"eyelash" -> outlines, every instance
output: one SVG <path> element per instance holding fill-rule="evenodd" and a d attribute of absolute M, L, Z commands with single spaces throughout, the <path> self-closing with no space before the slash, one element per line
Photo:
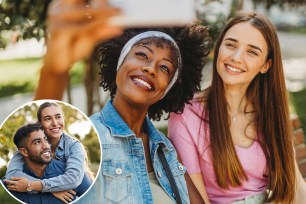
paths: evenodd
<path fill-rule="evenodd" d="M 138 52 L 134 53 L 138 56 L 140 56 L 142 58 L 148 59 L 148 57 L 145 53 L 141 52 Z M 169 74 L 170 74 L 170 70 L 167 66 L 163 65 L 161 65 L 160 68 L 165 71 Z"/>
<path fill-rule="evenodd" d="M 258 53 L 252 50 L 250 50 L 247 52 L 253 55 L 258 56 Z"/>
<path fill-rule="evenodd" d="M 225 43 L 225 46 L 228 47 L 235 48 L 236 46 L 234 44 L 230 43 Z"/>
<path fill-rule="evenodd" d="M 61 119 L 62 118 L 60 114 L 59 116 L 56 116 L 56 119 Z M 45 121 L 50 121 L 52 119 L 50 118 L 46 118 Z"/>
<path fill-rule="evenodd" d="M 165 71 L 169 74 L 170 74 L 170 70 L 167 66 L 163 65 L 159 66 L 161 67 L 161 69 Z"/>
<path fill-rule="evenodd" d="M 258 53 L 256 51 L 252 50 L 248 50 L 247 52 L 253 55 L 258 56 Z M 234 44 L 230 43 L 226 43 L 225 46 L 228 47 L 232 48 L 236 48 L 236 46 Z"/>
<path fill-rule="evenodd" d="M 141 52 L 138 52 L 134 53 L 138 56 L 139 56 L 143 58 L 148 59 L 147 55 L 145 53 Z"/>

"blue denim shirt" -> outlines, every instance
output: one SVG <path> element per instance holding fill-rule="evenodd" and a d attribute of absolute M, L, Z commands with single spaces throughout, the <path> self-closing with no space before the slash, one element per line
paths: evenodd
<path fill-rule="evenodd" d="M 27 203 L 40 204 L 62 204 L 63 202 L 58 199 L 48 192 L 46 193 L 29 194 L 25 192 L 20 192 L 10 191 L 15 197 L 22 201 Z M 66 166 L 65 162 L 59 161 L 52 159 L 51 161 L 46 168 L 44 172 L 44 175 L 39 179 L 46 179 L 58 176 L 64 173 Z M 75 199 L 77 195 L 79 197 L 83 195 L 90 186 L 91 185 L 91 181 L 88 177 L 86 174 L 83 179 L 81 184 L 75 189 L 73 190 L 76 192 L 76 196 L 74 196 L 74 200 Z M 23 172 L 36 178 L 38 178 L 33 171 L 31 171 L 24 163 Z"/>
<path fill-rule="evenodd" d="M 94 184 L 87 194 L 82 197 L 77 203 L 88 204 L 86 203 L 121 204 L 152 204 L 153 200 L 146 165 L 144 147 L 141 139 L 137 138 L 134 133 L 123 120 L 113 106 L 110 100 L 100 112 L 94 115 L 90 118 L 98 132 L 102 143 L 102 164 L 97 178 Z M 149 137 L 149 141 L 150 155 L 155 174 L 161 186 L 170 197 L 174 200 L 173 192 L 170 185 L 157 153 L 157 148 L 161 146 L 167 160 L 174 176 L 183 202 L 185 204 L 189 204 L 189 198 L 186 183 L 184 177 L 186 170 L 184 166 L 178 162 L 176 152 L 170 141 L 160 132 L 155 128 L 147 117 L 145 120 L 145 128 Z"/>
<path fill-rule="evenodd" d="M 85 154 L 81 143 L 77 140 L 63 133 L 56 149 L 55 158 L 62 161 L 66 163 L 66 169 L 65 173 L 56 177 L 41 180 L 43 188 L 42 192 L 53 192 L 60 191 L 77 188 L 81 183 L 84 176 Z M 39 180 L 23 172 L 23 168 L 24 162 L 23 156 L 17 151 L 12 158 L 9 163 L 5 177 L 6 179 L 10 179 L 12 177 L 25 177 L 31 180 Z"/>

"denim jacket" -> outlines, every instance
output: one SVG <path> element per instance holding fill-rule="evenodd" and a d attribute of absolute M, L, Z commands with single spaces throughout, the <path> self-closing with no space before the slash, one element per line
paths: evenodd
<path fill-rule="evenodd" d="M 81 183 L 83 179 L 84 175 L 84 165 L 85 157 L 82 145 L 79 141 L 63 133 L 56 149 L 55 158 L 58 160 L 65 161 L 66 165 L 65 173 L 59 176 L 53 178 L 45 179 L 41 180 L 43 188 L 42 192 L 49 192 L 60 191 L 77 188 Z M 31 180 L 38 180 L 38 179 L 28 175 L 23 172 L 23 168 L 24 162 L 23 156 L 17 151 L 12 158 L 9 163 L 5 177 L 9 179 L 12 177 L 25 177 Z"/>
<path fill-rule="evenodd" d="M 153 200 L 146 165 L 145 155 L 142 140 L 136 137 L 134 133 L 126 124 L 112 105 L 112 101 L 108 101 L 101 112 L 97 113 L 90 117 L 99 134 L 100 139 L 102 143 L 102 164 L 97 178 L 94 184 L 87 194 L 86 194 L 76 203 L 88 204 L 86 203 L 121 204 L 152 204 Z M 147 117 L 145 120 L 145 128 L 149 137 L 149 141 L 150 155 L 155 174 L 161 186 L 170 197 L 175 201 L 172 189 L 170 185 L 157 153 L 157 148 L 161 146 L 167 160 L 174 176 L 183 202 L 185 204 L 189 204 L 189 198 L 186 183 L 184 177 L 186 169 L 183 165 L 178 162 L 176 152 L 170 141 L 160 132 L 155 128 Z"/>

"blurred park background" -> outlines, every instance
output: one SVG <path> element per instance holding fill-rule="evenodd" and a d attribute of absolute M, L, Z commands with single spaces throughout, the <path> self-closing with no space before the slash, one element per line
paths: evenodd
<path fill-rule="evenodd" d="M 46 14 L 47 6 L 52 0 L 0 0 L 0 122 L 4 121 L 7 116 L 15 109 L 31 100 L 39 77 L 39 72 L 42 62 L 42 57 L 45 51 L 44 45 L 46 32 Z M 214 40 L 228 19 L 240 10 L 255 10 L 264 13 L 269 16 L 277 28 L 280 40 L 286 79 L 290 100 L 292 114 L 297 114 L 301 121 L 305 133 L 306 129 L 306 16 L 306 0 L 195 0 L 197 15 L 201 23 L 210 27 L 210 34 Z M 67 89 L 63 100 L 75 106 L 88 115 L 100 110 L 109 95 L 98 88 L 99 78 L 96 64 L 90 59 L 76 63 L 70 73 L 70 83 Z M 209 84 L 211 69 L 211 63 L 208 63 L 203 74 L 203 88 Z M 14 200 L 9 198 L 2 188 L 0 188 L 0 196 L 4 203 L 14 203 Z M 167 131 L 167 121 L 163 120 L 155 123 L 165 134 Z"/>

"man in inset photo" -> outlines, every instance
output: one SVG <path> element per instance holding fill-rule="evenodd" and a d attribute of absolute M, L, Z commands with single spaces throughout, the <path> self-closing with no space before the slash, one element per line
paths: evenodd
<path fill-rule="evenodd" d="M 61 175 L 65 172 L 66 164 L 65 162 L 53 159 L 51 155 L 51 146 L 46 135 L 44 134 L 42 126 L 38 123 L 34 123 L 23 126 L 17 130 L 14 136 L 14 142 L 24 159 L 25 163 L 24 162 L 23 172 L 35 178 L 40 179 L 46 179 L 54 177 Z M 15 197 L 24 202 L 29 203 L 36 203 L 34 204 L 47 203 L 54 204 L 59 203 L 63 203 L 62 201 L 55 197 L 57 193 L 62 193 L 60 192 L 55 192 L 51 193 L 47 192 L 42 193 L 40 192 L 32 192 L 35 188 L 31 184 L 31 180 L 28 180 L 27 187 L 27 192 L 18 192 L 18 186 L 16 181 L 12 180 L 3 180 L 6 186 Z M 64 195 L 68 197 L 65 199 L 71 201 L 85 193 L 92 183 L 88 176 L 85 174 L 81 184 L 75 189 L 70 191 Z"/>

